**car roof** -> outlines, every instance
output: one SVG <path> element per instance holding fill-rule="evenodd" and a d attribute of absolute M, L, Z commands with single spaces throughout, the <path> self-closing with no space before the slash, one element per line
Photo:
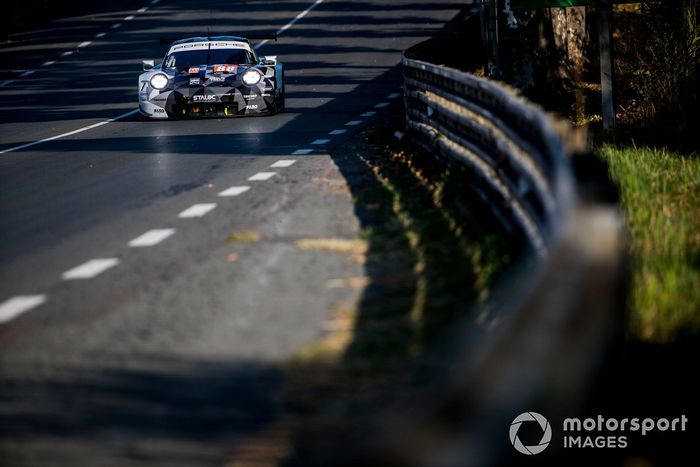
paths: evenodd
<path fill-rule="evenodd" d="M 171 46 L 180 44 L 196 42 L 226 41 L 237 41 L 241 42 L 250 43 L 248 39 L 243 37 L 237 36 L 201 36 L 197 37 L 192 37 L 179 40 L 172 42 Z"/>

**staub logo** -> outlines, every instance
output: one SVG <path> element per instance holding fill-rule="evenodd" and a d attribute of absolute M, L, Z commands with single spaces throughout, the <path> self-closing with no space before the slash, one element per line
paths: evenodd
<path fill-rule="evenodd" d="M 214 95 L 197 95 L 193 96 L 193 101 L 196 102 L 208 102 L 216 100 L 216 96 Z"/>
<path fill-rule="evenodd" d="M 545 450 L 551 441 L 552 437 L 552 431 L 551 426 L 547 419 L 539 413 L 533 412 L 526 412 L 517 416 L 513 421 L 510 427 L 510 440 L 516 450 L 523 454 L 530 455 L 538 454 Z M 538 444 L 525 446 L 518 436 L 518 432 L 523 422 L 537 422 L 541 427 L 543 434 Z"/>

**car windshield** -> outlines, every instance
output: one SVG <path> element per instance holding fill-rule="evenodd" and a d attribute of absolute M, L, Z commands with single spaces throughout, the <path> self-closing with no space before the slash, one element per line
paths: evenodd
<path fill-rule="evenodd" d="M 174 53 L 167 56 L 165 62 L 165 67 L 184 67 L 208 64 L 249 64 L 254 63 L 254 57 L 252 53 L 244 49 L 232 48 L 228 49 L 213 49 L 209 50 L 205 49 L 184 51 Z"/>

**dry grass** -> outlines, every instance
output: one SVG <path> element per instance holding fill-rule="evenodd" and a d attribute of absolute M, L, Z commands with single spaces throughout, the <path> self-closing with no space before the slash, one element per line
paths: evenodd
<path fill-rule="evenodd" d="M 299 249 L 309 251 L 318 251 L 336 253 L 347 255 L 358 261 L 363 261 L 368 249 L 367 241 L 360 239 L 328 238 L 315 238 L 313 239 L 300 239 L 295 242 L 295 246 Z"/>
<path fill-rule="evenodd" d="M 256 232 L 252 231 L 237 231 L 229 234 L 226 239 L 230 243 L 252 243 L 260 241 L 260 234 Z"/>

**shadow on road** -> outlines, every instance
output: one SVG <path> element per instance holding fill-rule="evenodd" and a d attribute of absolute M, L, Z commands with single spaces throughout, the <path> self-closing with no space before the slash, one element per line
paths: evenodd
<path fill-rule="evenodd" d="M 412 148 L 406 150 L 392 141 L 392 132 L 401 125 L 401 109 L 397 109 L 379 128 L 370 130 L 332 154 L 353 195 L 356 216 L 360 220 L 367 245 L 365 267 L 367 284 L 355 309 L 342 311 L 337 318 L 341 322 L 352 323 L 352 327 L 329 332 L 323 344 L 290 364 L 286 402 L 299 422 L 293 433 L 295 452 L 284 465 L 353 465 L 359 452 L 369 446 L 378 433 L 377 416 L 400 401 L 414 401 L 417 407 L 422 406 L 421 393 L 434 383 L 427 374 L 449 371 L 436 358 L 435 351 L 453 323 L 462 318 L 483 324 L 484 331 L 495 317 L 487 307 L 477 305 L 489 296 L 490 285 L 517 255 L 521 244 L 504 232 L 484 201 L 463 182 L 463 175 L 457 166 L 444 171 L 430 156 Z"/>
<path fill-rule="evenodd" d="M 455 319 L 468 318 L 486 327 L 492 318 L 488 309 L 472 305 L 487 297 L 490 283 L 514 257 L 519 243 L 500 240 L 503 233 L 482 199 L 461 182 L 459 169 L 440 170 L 427 155 L 418 156 L 390 142 L 393 130 L 401 126 L 402 109 L 397 105 L 374 130 L 368 131 L 331 153 L 350 190 L 366 248 L 361 254 L 366 268 L 361 301 L 338 313 L 339 329 L 328 331 L 319 347 L 279 367 L 259 362 L 214 362 L 147 356 L 131 359 L 137 370 L 121 365 L 86 368 L 52 368 L 45 373 L 0 379 L 0 453 L 13 444 L 32 443 L 37 451 L 61 464 L 68 458 L 71 465 L 159 465 L 219 465 L 232 458 L 232 465 L 331 465 L 350 460 L 355 453 L 347 446 L 360 446 L 373 432 L 376 415 L 394 402 L 397 396 L 420 399 L 420 388 L 432 384 L 415 367 L 440 367 L 440 362 L 431 360 L 431 351 Z M 335 84 L 357 85 L 352 92 L 372 105 L 371 99 L 396 91 L 401 82 L 399 66 L 369 80 L 336 74 L 299 77 L 300 85 Z M 119 140 L 53 141 L 49 147 L 58 153 L 109 150 L 122 153 L 136 147 L 147 151 L 154 141 L 126 135 Z M 455 4 L 404 4 L 401 8 L 418 11 L 399 20 L 413 26 L 399 36 L 420 38 L 427 34 L 420 26 L 426 22 L 419 12 L 452 9 Z M 367 2 L 331 2 L 327 9 L 375 12 L 367 27 L 385 25 L 383 11 L 396 11 L 398 7 Z M 371 46 L 350 46 L 340 51 L 349 54 L 395 53 L 398 62 L 400 50 L 388 50 L 377 34 L 378 29 L 338 33 L 373 41 Z M 118 62 L 148 53 L 149 34 L 138 32 L 131 37 L 137 49 L 108 52 L 113 64 L 99 72 L 105 74 L 123 68 Z M 338 69 L 338 64 L 322 61 L 326 54 L 338 53 L 338 48 L 320 42 L 306 51 L 320 68 Z M 170 138 L 175 155 L 202 153 L 202 147 L 193 144 L 200 134 Z M 308 130 L 310 119 L 294 118 L 276 132 L 290 135 Z M 61 110 L 47 109 L 43 114 L 17 116 L 18 121 L 62 119 Z M 321 119 L 336 112 L 340 102 L 331 102 L 305 111 Z M 116 77 L 105 84 L 115 87 L 114 102 L 127 99 L 131 92 L 119 87 L 125 77 Z M 100 96 L 100 89 L 77 93 L 77 104 L 88 104 Z M 302 28 L 289 33 L 292 38 L 319 38 L 320 30 Z M 341 14 L 325 27 L 341 30 L 349 19 Z M 33 90 L 39 92 L 53 87 L 49 79 L 35 82 Z M 25 96 L 12 96 L 7 105 L 27 105 Z M 166 29 L 176 31 L 192 25 L 170 21 Z M 87 107 L 79 112 L 82 117 L 103 115 Z M 286 5 L 300 12 L 309 2 Z M 262 27 L 265 23 L 245 20 L 245 24 Z M 253 9 L 267 2 L 248 2 Z M 290 45 L 279 45 L 280 56 Z"/>
<path fill-rule="evenodd" d="M 226 446 L 235 444 L 236 440 L 254 435 L 277 417 L 283 379 L 280 370 L 255 362 L 188 361 L 184 359 L 143 357 L 139 361 L 140 368 L 130 369 L 116 364 L 112 367 L 86 369 L 78 366 L 50 369 L 51 376 L 36 374 L 20 379 L 3 378 L 0 388 L 0 404 L 2 411 L 0 430 L 0 452 L 10 446 L 31 442 L 34 446 L 35 461 L 43 465 L 138 465 L 142 462 L 154 465 L 222 465 L 227 459 Z M 25 465 L 13 456 L 11 465 Z M 9 465 L 0 459 L 0 465 Z"/>

